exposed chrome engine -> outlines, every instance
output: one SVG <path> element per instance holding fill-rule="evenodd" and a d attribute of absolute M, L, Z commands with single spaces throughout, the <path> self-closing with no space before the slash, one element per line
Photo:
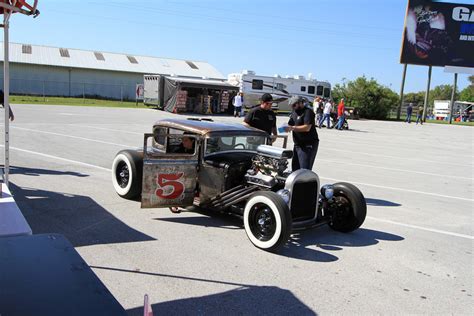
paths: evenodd
<path fill-rule="evenodd" d="M 259 185 L 271 188 L 278 182 L 277 177 L 285 177 L 285 171 L 288 166 L 288 159 L 292 158 L 293 152 L 290 150 L 264 145 L 260 145 L 257 149 L 257 155 L 253 157 L 251 169 L 248 170 L 245 177 L 248 183 Z"/>

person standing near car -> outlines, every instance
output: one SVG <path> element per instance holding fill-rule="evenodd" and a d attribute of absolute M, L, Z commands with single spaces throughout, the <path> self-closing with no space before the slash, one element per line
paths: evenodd
<path fill-rule="evenodd" d="M 233 98 L 234 113 L 234 117 L 240 117 L 242 109 L 243 103 L 243 94 L 244 93 L 240 92 Z"/>
<path fill-rule="evenodd" d="M 319 104 L 319 97 L 315 97 L 313 101 L 313 110 L 316 114 L 317 112 L 317 111 Z"/>
<path fill-rule="evenodd" d="M 410 123 L 411 123 L 411 119 L 413 108 L 411 103 L 409 103 L 406 110 L 406 116 L 407 114 L 405 122 Z"/>
<path fill-rule="evenodd" d="M 345 118 L 345 111 L 344 98 L 341 98 L 337 108 L 337 113 L 338 121 L 336 127 L 336 129 L 341 130 L 343 129 L 343 126 Z"/>
<path fill-rule="evenodd" d="M 319 123 L 323 115 L 324 105 L 323 101 L 321 98 L 317 97 L 316 102 L 317 103 L 313 104 L 314 111 L 316 115 L 316 121 Z"/>
<path fill-rule="evenodd" d="M 255 107 L 249 111 L 245 117 L 243 124 L 247 126 L 256 128 L 264 131 L 268 133 L 268 135 L 277 135 L 276 120 L 276 115 L 272 109 L 273 98 L 270 93 L 266 93 L 262 95 L 260 105 Z"/>
<path fill-rule="evenodd" d="M 323 115 L 320 121 L 319 122 L 319 128 L 321 128 L 324 121 L 325 119 L 327 122 L 327 127 L 328 129 L 331 128 L 330 125 L 330 120 L 332 109 L 333 109 L 332 106 L 330 99 L 329 101 L 328 99 L 324 106 L 323 113 Z"/>
<path fill-rule="evenodd" d="M 423 125 L 423 118 L 422 120 L 423 115 L 423 111 L 424 111 L 422 106 L 419 106 L 417 113 L 417 115 L 416 124 L 421 123 L 419 124 Z"/>
<path fill-rule="evenodd" d="M 292 171 L 295 171 L 299 169 L 307 169 L 312 170 L 312 169 L 316 156 L 319 145 L 319 140 L 316 128 L 315 115 L 313 111 L 310 107 L 305 106 L 304 101 L 301 97 L 295 96 L 290 99 L 289 104 L 293 109 L 288 122 L 288 126 L 284 129 L 288 132 L 291 131 L 293 135 L 294 146 L 292 164 Z"/>

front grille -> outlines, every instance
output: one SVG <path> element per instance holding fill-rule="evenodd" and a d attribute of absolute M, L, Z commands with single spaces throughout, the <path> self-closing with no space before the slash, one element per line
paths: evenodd
<path fill-rule="evenodd" d="M 315 217 L 316 208 L 317 202 L 317 195 L 318 185 L 317 181 L 313 181 L 309 182 L 300 182 L 294 184 L 291 196 L 291 210 L 293 221 L 301 221 L 311 219 Z"/>

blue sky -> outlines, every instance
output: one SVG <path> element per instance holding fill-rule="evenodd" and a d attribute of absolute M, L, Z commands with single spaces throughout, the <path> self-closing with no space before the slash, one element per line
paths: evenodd
<path fill-rule="evenodd" d="M 363 75 L 373 78 L 399 93 L 403 67 L 398 61 L 407 0 L 254 0 L 203 0 L 199 1 L 185 0 L 102 1 L 98 0 L 39 0 L 40 15 L 37 19 L 16 15 L 11 20 L 10 42 L 12 42 L 154 56 L 207 61 L 225 75 L 245 69 L 253 70 L 262 75 L 306 75 L 311 72 L 316 79 L 329 80 L 332 84 L 341 83 L 343 79 L 351 80 Z M 408 65 L 405 92 L 421 91 L 426 88 L 428 67 Z M 443 68 L 433 67 L 431 87 L 441 84 L 452 84 L 454 75 L 444 73 Z M 461 89 L 468 85 L 467 75 L 459 75 L 458 84 Z M 466 0 L 462 2 L 473 4 L 474 0 Z"/>

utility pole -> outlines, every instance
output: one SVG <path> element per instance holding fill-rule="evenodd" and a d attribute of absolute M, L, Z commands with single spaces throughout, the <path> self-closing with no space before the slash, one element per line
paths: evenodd
<path fill-rule="evenodd" d="M 424 123 L 426 120 L 427 107 L 429 99 L 430 86 L 432 70 L 432 66 L 430 64 L 428 72 L 427 89 L 425 95 L 424 106 L 422 120 Z"/>
<path fill-rule="evenodd" d="M 451 97 L 450 108 L 449 120 L 449 124 L 452 124 L 452 120 L 454 107 L 455 97 L 457 85 L 457 79 L 458 75 L 456 72 L 454 75 L 454 83 Z"/>

